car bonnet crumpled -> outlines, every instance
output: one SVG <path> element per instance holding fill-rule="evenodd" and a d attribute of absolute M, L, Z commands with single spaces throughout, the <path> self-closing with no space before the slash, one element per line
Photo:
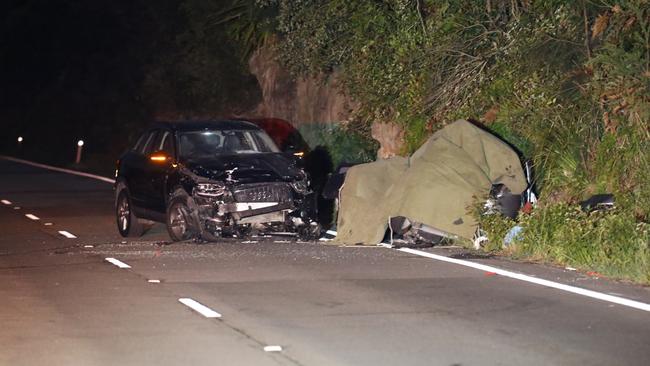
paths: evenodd
<path fill-rule="evenodd" d="M 436 132 L 408 159 L 399 157 L 350 167 L 340 194 L 336 243 L 377 245 L 383 239 L 390 217 L 403 216 L 412 221 L 424 224 L 453 236 L 471 239 L 477 225 L 470 213 L 470 206 L 478 199 L 487 195 L 493 184 L 504 184 L 513 192 L 523 192 L 528 185 L 517 153 L 500 139 L 467 121 L 459 120 Z"/>

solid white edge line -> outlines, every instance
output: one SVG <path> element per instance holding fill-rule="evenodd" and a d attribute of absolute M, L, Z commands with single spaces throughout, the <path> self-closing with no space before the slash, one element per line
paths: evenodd
<path fill-rule="evenodd" d="M 398 251 L 425 257 L 432 259 L 460 265 L 494 273 L 506 277 L 523 281 L 580 295 L 621 305 L 645 311 L 650 311 L 650 304 L 645 303 L 581 288 L 563 284 L 522 274 L 517 273 L 490 266 L 464 260 L 456 259 L 408 248 L 399 248 Z M 380 245 L 389 248 L 393 247 L 389 245 Z"/>
<path fill-rule="evenodd" d="M 280 352 L 282 351 L 282 347 L 278 345 L 268 345 L 270 346 L 266 346 L 262 349 L 266 352 Z"/>
<path fill-rule="evenodd" d="M 37 221 L 35 220 L 40 220 L 40 218 L 32 214 L 25 214 L 26 217 L 32 220 Z"/>
<path fill-rule="evenodd" d="M 106 260 L 106 261 L 120 268 L 126 269 L 131 268 L 131 266 L 117 259 L 109 257 L 108 257 L 104 259 Z"/>
<path fill-rule="evenodd" d="M 74 239 L 72 238 L 77 238 L 76 236 L 67 231 L 61 230 L 62 231 L 58 231 L 58 233 L 66 237 L 67 238 Z"/>
<path fill-rule="evenodd" d="M 88 173 L 81 172 L 68 169 L 60 168 L 48 165 L 33 162 L 26 160 L 0 155 L 0 158 L 11 161 L 45 169 L 75 175 L 94 179 L 102 181 L 109 183 L 115 183 L 115 180 L 110 178 L 105 177 Z"/>
<path fill-rule="evenodd" d="M 194 310 L 202 315 L 207 318 L 221 318 L 222 315 L 206 306 L 190 298 L 179 298 L 178 301 Z"/>
<path fill-rule="evenodd" d="M 0 201 L 2 203 L 6 205 L 12 205 L 12 202 L 8 200 L 4 199 Z"/>

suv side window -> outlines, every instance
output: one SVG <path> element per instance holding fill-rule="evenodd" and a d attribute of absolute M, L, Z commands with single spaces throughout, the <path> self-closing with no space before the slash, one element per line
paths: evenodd
<path fill-rule="evenodd" d="M 167 155 L 173 156 L 174 154 L 173 140 L 173 136 L 170 131 L 164 131 L 158 136 L 162 135 L 161 140 L 158 146 L 158 150 L 164 151 Z"/>
<path fill-rule="evenodd" d="M 132 151 L 134 151 L 139 152 L 142 147 L 142 146 L 146 140 L 146 138 L 148 135 L 148 133 L 142 133 L 144 134 L 140 135 L 137 141 L 133 147 L 132 146 Z"/>
<path fill-rule="evenodd" d="M 154 130 L 150 132 L 149 133 L 145 143 L 144 144 L 139 152 L 144 155 L 149 155 L 152 151 L 153 153 L 154 142 L 156 135 L 158 132 L 158 130 Z"/>

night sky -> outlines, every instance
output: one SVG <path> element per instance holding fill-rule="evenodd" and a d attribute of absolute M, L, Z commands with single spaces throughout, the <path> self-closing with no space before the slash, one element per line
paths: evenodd
<path fill-rule="evenodd" d="M 0 37 L 0 76 L 3 129 L 0 145 L 2 152 L 49 160 L 66 160 L 77 140 L 83 138 L 89 153 L 111 156 L 118 155 L 142 129 L 162 111 L 187 117 L 195 114 L 216 115 L 224 111 L 230 102 L 228 97 L 243 99 L 237 93 L 227 89 L 228 84 L 251 87 L 251 78 L 233 55 L 233 45 L 228 43 L 218 29 L 210 28 L 208 32 L 201 32 L 211 12 L 219 12 L 220 1 L 205 2 L 190 0 L 149 1 L 139 0 L 85 1 L 8 0 L 1 4 L 2 30 Z M 191 12 L 192 8 L 204 3 L 211 4 L 207 11 Z M 19 152 L 16 137 L 23 136 L 25 140 Z M 210 89 L 204 86 L 213 84 L 223 87 Z M 210 84 L 205 81 L 210 78 L 216 81 Z"/>

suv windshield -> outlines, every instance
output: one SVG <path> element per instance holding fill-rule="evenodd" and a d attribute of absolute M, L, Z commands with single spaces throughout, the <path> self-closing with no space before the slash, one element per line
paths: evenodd
<path fill-rule="evenodd" d="M 274 153 L 279 152 L 279 150 L 269 136 L 264 132 L 260 130 L 209 130 L 205 131 L 190 131 L 181 133 L 179 137 L 179 158 L 185 160 L 189 159 L 194 160 L 208 158 L 217 155 L 229 155 L 259 153 Z"/>

